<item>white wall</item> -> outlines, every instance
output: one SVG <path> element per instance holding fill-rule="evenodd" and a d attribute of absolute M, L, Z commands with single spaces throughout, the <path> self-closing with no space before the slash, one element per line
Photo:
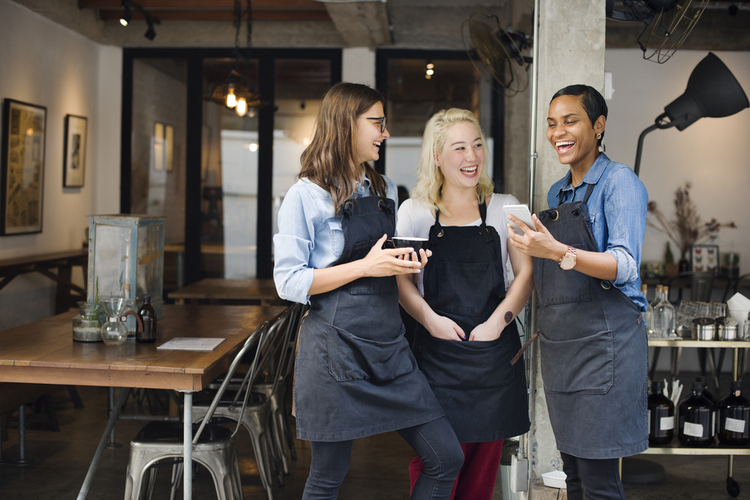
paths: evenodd
<path fill-rule="evenodd" d="M 750 108 L 729 117 L 700 119 L 681 132 L 675 128 L 653 131 L 645 137 L 639 176 L 649 192 L 649 199 L 657 202 L 661 210 L 671 219 L 674 214 L 674 194 L 676 189 L 687 181 L 692 183 L 691 195 L 703 220 L 717 219 L 721 222 L 735 221 L 738 229 L 722 229 L 716 242 L 723 253 L 732 245 L 740 254 L 741 273 L 750 273 L 750 220 L 746 217 L 750 203 L 748 192 L 750 185 Z M 643 60 L 639 49 L 608 49 L 606 53 L 606 70 L 612 72 L 614 92 L 613 99 L 609 101 L 609 117 L 605 139 L 607 154 L 611 159 L 633 166 L 639 133 L 654 123 L 656 117 L 664 112 L 664 107 L 683 94 L 692 70 L 707 55 L 707 51 L 678 50 L 672 58 L 662 65 Z M 750 93 L 750 52 L 715 52 L 737 79 L 746 93 Z M 643 253 L 643 260 L 663 260 L 666 238 L 652 229 L 647 229 Z M 675 257 L 679 259 L 679 252 L 672 246 Z"/>
<path fill-rule="evenodd" d="M 0 237 L 0 259 L 81 248 L 88 221 L 84 215 L 95 213 L 115 213 L 119 212 L 120 125 L 122 49 L 100 45 L 9 0 L 0 0 L 0 98 L 9 98 L 47 107 L 42 233 Z M 36 273 L 18 276 L 0 292 L 0 331 L 52 315 L 54 311 L 54 283 Z M 67 113 L 88 117 L 84 188 L 62 188 L 64 118 Z M 74 269 L 74 282 L 83 283 L 81 273 Z"/>

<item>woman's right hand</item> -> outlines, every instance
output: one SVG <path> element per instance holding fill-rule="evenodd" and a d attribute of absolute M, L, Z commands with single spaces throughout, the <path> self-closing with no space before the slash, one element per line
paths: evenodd
<path fill-rule="evenodd" d="M 426 254 L 420 262 L 410 260 L 405 257 L 412 253 L 412 249 L 408 248 L 383 249 L 383 245 L 388 237 L 385 233 L 375 244 L 364 258 L 358 262 L 365 276 L 374 277 L 383 277 L 404 274 L 415 274 L 419 272 L 427 260 Z"/>
<path fill-rule="evenodd" d="M 438 338 L 449 340 L 461 341 L 466 339 L 466 336 L 464 332 L 457 323 L 447 317 L 441 316 L 433 312 L 427 321 L 425 327 L 432 336 Z"/>

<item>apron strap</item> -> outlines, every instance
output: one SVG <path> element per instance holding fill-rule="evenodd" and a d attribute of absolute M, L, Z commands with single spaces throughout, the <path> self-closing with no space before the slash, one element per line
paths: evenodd
<path fill-rule="evenodd" d="M 586 204 L 596 184 L 588 184 L 587 189 L 584 195 L 583 202 L 585 204 Z M 558 197 L 558 205 L 562 205 L 563 201 L 564 191 L 560 190 Z M 575 192 L 574 190 L 573 199 L 575 198 Z"/>

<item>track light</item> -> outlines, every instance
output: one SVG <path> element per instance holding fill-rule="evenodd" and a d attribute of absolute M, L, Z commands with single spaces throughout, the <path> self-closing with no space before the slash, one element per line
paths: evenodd
<path fill-rule="evenodd" d="M 132 14 L 129 6 L 124 0 L 122 3 L 124 10 L 123 9 L 123 14 L 120 19 L 120 22 L 122 26 L 128 26 L 132 18 Z"/>
<path fill-rule="evenodd" d="M 144 35 L 147 39 L 153 41 L 156 35 L 154 28 L 154 24 L 151 18 L 147 16 L 146 22 L 147 20 L 148 28 Z"/>

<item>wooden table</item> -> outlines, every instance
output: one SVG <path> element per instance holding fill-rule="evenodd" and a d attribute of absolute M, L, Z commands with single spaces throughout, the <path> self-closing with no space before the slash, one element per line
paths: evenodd
<path fill-rule="evenodd" d="M 256 302 L 263 305 L 280 304 L 281 300 L 278 295 L 273 279 L 245 279 L 241 280 L 229 279 L 204 279 L 168 294 L 169 299 L 174 299 L 176 304 L 183 304 L 190 301 L 205 300 L 213 302 L 224 301 L 230 301 Z"/>
<path fill-rule="evenodd" d="M 157 340 L 154 344 L 127 343 L 122 346 L 107 346 L 102 343 L 81 343 L 72 341 L 72 311 L 3 332 L 0 336 L 0 382 L 40 384 L 79 385 L 131 388 L 173 389 L 184 393 L 185 464 L 192 461 L 192 427 L 191 423 L 192 393 L 199 391 L 226 370 L 245 339 L 263 322 L 272 320 L 284 311 L 284 307 L 239 306 L 164 305 L 164 319 L 159 320 Z M 220 337 L 226 339 L 214 350 L 209 352 L 157 350 L 157 346 L 174 337 Z M 115 423 L 127 391 L 121 390 L 115 409 L 112 413 L 78 498 L 84 499 L 109 434 Z M 184 467 L 184 498 L 189 499 L 192 494 L 192 467 Z"/>

